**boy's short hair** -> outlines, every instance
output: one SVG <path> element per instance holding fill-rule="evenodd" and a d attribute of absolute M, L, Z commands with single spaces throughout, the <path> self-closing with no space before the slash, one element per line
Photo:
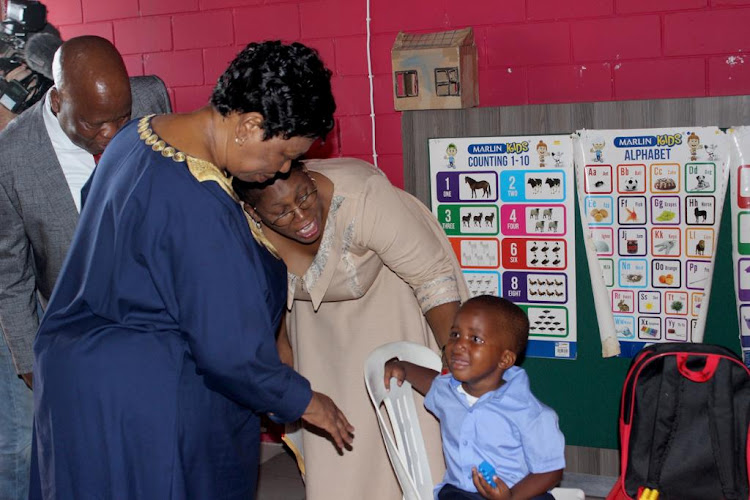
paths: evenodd
<path fill-rule="evenodd" d="M 525 350 L 528 342 L 530 325 L 527 315 L 519 306 L 504 298 L 490 295 L 480 295 L 467 300 L 463 305 L 473 304 L 488 308 L 502 319 L 503 326 L 507 327 L 507 331 L 514 337 L 514 352 L 518 355 L 522 354 Z"/>

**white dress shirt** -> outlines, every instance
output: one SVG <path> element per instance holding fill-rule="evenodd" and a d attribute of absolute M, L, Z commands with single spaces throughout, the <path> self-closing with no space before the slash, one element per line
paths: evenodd
<path fill-rule="evenodd" d="M 63 131 L 56 116 L 52 112 L 49 91 L 45 97 L 44 108 L 44 120 L 45 126 L 60 165 L 62 169 L 77 209 L 80 213 L 81 207 L 81 189 L 89 178 L 95 167 L 94 157 L 89 153 L 75 145 Z"/>

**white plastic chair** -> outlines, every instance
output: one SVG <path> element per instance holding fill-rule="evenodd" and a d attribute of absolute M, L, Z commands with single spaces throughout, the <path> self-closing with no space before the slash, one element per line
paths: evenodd
<path fill-rule="evenodd" d="M 409 342 L 392 342 L 384 345 L 372 351 L 365 363 L 364 373 L 366 386 L 371 400 L 374 406 L 378 422 L 388 455 L 402 490 L 404 500 L 432 500 L 434 487 L 413 396 L 413 389 L 407 381 L 399 388 L 396 383 L 391 383 L 390 391 L 386 391 L 383 380 L 385 362 L 395 357 L 401 360 L 406 361 L 438 371 L 443 367 L 440 357 L 430 349 L 422 345 Z M 585 500 L 584 490 L 569 488 L 554 488 L 551 492 L 556 500 Z M 383 403 L 387 411 L 387 418 L 380 409 Z"/>
<path fill-rule="evenodd" d="M 388 455 L 402 490 L 404 500 L 432 500 L 434 488 L 420 425 L 417 416 L 411 384 L 405 381 L 401 387 L 392 382 L 390 391 L 386 391 L 384 383 L 384 368 L 385 362 L 395 357 L 399 359 L 440 371 L 442 364 L 440 357 L 430 349 L 424 346 L 408 342 L 394 342 L 382 346 L 374 350 L 368 357 L 365 364 L 365 382 L 371 400 L 375 408 L 378 422 Z M 381 404 L 385 404 L 388 416 L 381 413 Z M 390 430 L 392 426 L 395 439 Z"/>

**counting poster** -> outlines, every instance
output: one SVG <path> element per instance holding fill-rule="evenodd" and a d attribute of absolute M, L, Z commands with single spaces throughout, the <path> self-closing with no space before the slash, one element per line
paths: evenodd
<path fill-rule="evenodd" d="M 696 342 L 702 341 L 728 171 L 728 137 L 716 127 L 625 130 L 585 130 L 578 133 L 575 150 L 580 208 L 604 356 L 620 355 L 632 358 L 645 344 L 671 341 Z"/>
<path fill-rule="evenodd" d="M 732 151 L 730 167 L 731 186 L 730 191 L 730 205 L 732 209 L 732 239 L 733 245 L 734 279 L 737 301 L 740 337 L 744 361 L 746 365 L 750 366 L 750 127 L 739 127 L 729 131 L 732 142 Z"/>
<path fill-rule="evenodd" d="M 450 240 L 472 295 L 490 294 L 503 297 L 516 303 L 527 312 L 530 322 L 530 338 L 526 356 L 575 359 L 577 350 L 575 265 L 572 142 L 569 135 L 547 136 L 455 138 L 429 139 L 432 208 Z"/>

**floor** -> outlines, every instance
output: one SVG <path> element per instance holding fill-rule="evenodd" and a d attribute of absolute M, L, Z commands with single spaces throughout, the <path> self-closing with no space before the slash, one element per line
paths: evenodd
<path fill-rule="evenodd" d="M 261 462 L 257 500 L 305 500 L 304 485 L 299 474 L 294 457 L 280 444 L 272 443 L 263 443 L 261 454 Z M 598 500 L 602 497 L 586 496 L 586 500 Z"/>
<path fill-rule="evenodd" d="M 261 450 L 261 463 L 256 500 L 305 500 L 304 486 L 294 458 L 281 444 L 273 443 L 263 443 Z"/>

